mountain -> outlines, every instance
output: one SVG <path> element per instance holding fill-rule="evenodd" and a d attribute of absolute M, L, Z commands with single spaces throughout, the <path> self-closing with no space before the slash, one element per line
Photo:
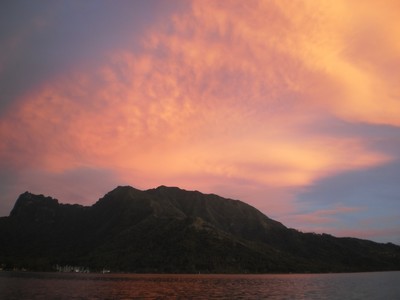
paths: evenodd
<path fill-rule="evenodd" d="M 286 227 L 282 224 L 269 218 L 253 207 L 238 200 L 226 199 L 216 195 L 184 190 L 178 188 L 161 186 L 155 189 L 143 191 L 127 186 L 118 187 L 89 207 L 78 205 L 60 204 L 56 199 L 26 192 L 19 196 L 9 216 L 0 218 L 0 264 L 4 269 L 21 268 L 36 270 L 52 270 L 56 266 L 82 266 L 95 270 L 110 269 L 114 271 L 186 273 L 261 273 L 284 272 L 334 272 L 400 270 L 400 246 L 352 238 L 338 238 L 325 234 L 304 233 Z"/>

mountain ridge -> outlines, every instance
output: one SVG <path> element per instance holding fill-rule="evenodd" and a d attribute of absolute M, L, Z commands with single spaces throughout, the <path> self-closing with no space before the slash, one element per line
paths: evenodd
<path fill-rule="evenodd" d="M 91 206 L 63 204 L 52 198 L 26 192 L 19 196 L 9 216 L 0 218 L 0 263 L 6 268 L 22 267 L 34 270 L 51 270 L 56 265 L 82 265 L 94 269 L 109 268 L 116 271 L 141 272 L 195 273 L 199 272 L 228 273 L 317 272 L 375 271 L 382 270 L 400 270 L 400 246 L 388 243 L 384 244 L 353 238 L 338 238 L 325 234 L 302 233 L 268 217 L 255 208 L 239 200 L 227 199 L 214 194 L 206 194 L 196 191 L 188 191 L 175 187 L 161 186 L 157 188 L 142 191 L 129 186 L 119 186 L 105 195 Z"/>

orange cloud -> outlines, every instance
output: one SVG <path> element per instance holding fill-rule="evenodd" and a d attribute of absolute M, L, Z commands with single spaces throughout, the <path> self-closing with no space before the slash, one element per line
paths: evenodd
<path fill-rule="evenodd" d="M 398 40 L 400 24 L 398 2 L 390 1 L 383 3 L 372 1 L 354 2 L 342 1 L 331 2 L 328 10 L 318 10 L 321 15 L 310 36 L 308 32 L 301 44 L 299 52 L 297 47 L 295 52 L 301 55 L 303 61 L 326 78 L 317 82 L 322 86 L 310 92 L 305 91 L 313 101 L 317 103 L 322 102 L 323 107 L 331 110 L 339 117 L 348 121 L 381 124 L 400 125 L 400 104 L 398 100 L 400 90 L 396 80 L 400 75 L 399 67 L 400 49 Z M 326 5 L 319 3 L 312 3 L 317 6 Z M 327 95 L 328 90 L 333 91 Z"/>
<path fill-rule="evenodd" d="M 42 168 L 51 172 L 61 172 L 83 166 L 117 170 L 124 180 L 134 183 L 138 180 L 144 182 L 177 183 L 185 177 L 200 178 L 214 185 L 216 180 L 247 180 L 256 185 L 281 188 L 309 185 L 319 177 L 347 170 L 369 167 L 389 161 L 391 157 L 368 149 L 365 140 L 331 135 L 324 136 L 309 133 L 304 127 L 316 126 L 330 115 L 350 121 L 399 125 L 398 85 L 387 74 L 398 74 L 398 69 L 386 68 L 380 57 L 382 53 L 388 55 L 388 61 L 393 61 L 399 56 L 399 43 L 384 17 L 376 21 L 377 33 L 383 31 L 384 49 L 363 49 L 365 59 L 356 57 L 363 39 L 369 39 L 361 30 L 371 17 L 358 15 L 354 5 L 343 1 L 327 2 L 237 1 L 193 1 L 191 10 L 175 16 L 165 29 L 157 27 L 149 30 L 140 53 L 123 48 L 93 70 L 76 68 L 74 72 L 63 75 L 27 94 L 0 122 L 0 156 L 16 167 Z"/>

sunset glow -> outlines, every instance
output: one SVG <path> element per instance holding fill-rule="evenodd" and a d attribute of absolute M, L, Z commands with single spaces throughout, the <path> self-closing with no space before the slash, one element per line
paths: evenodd
<path fill-rule="evenodd" d="M 256 207 L 268 216 L 297 229 L 400 243 L 400 188 L 397 181 L 400 176 L 400 7 L 398 1 L 200 1 L 170 1 L 168 8 L 163 1 L 136 2 L 120 1 L 118 8 L 108 9 L 108 3 L 67 2 L 66 6 L 44 1 L 25 5 L 38 7 L 30 11 L 11 5 L 0 14 L 8 15 L 1 30 L 0 73 L 0 110 L 0 213 L 7 216 L 18 195 L 26 190 L 53 196 L 62 202 L 90 204 L 117 185 L 128 184 L 143 190 L 165 184 L 242 200 Z M 86 18 L 83 14 L 85 10 L 94 16 Z M 18 27 L 11 18 L 19 20 Z"/>

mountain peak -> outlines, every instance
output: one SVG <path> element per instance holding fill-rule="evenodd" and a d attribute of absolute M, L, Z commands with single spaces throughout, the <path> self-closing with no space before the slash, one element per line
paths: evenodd
<path fill-rule="evenodd" d="M 138 196 L 143 196 L 143 192 L 131 186 L 119 186 L 114 189 L 106 194 L 105 196 L 98 200 L 99 201 L 95 204 L 100 203 L 102 203 L 110 201 L 120 201 L 124 199 L 133 198 L 137 197 Z"/>
<path fill-rule="evenodd" d="M 41 194 L 39 195 L 33 194 L 29 192 L 24 192 L 26 193 L 21 194 L 17 200 L 10 214 L 10 217 L 19 217 L 30 218 L 34 217 L 37 219 L 39 215 L 46 215 L 50 211 L 54 211 L 59 205 L 58 200 L 51 197 L 47 197 Z"/>
<path fill-rule="evenodd" d="M 159 186 L 158 187 L 154 189 L 150 189 L 147 191 L 168 191 L 173 192 L 171 191 L 180 192 L 178 191 L 184 192 L 188 192 L 187 190 L 179 188 L 180 187 L 170 186 L 161 185 Z"/>
<path fill-rule="evenodd" d="M 141 192 L 141 191 L 131 186 L 127 185 L 123 186 L 118 186 L 114 189 L 108 193 L 107 194 L 121 193 L 132 192 Z"/>

